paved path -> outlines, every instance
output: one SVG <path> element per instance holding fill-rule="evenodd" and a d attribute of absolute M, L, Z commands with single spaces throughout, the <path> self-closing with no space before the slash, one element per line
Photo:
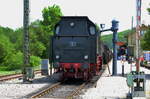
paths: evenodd
<path fill-rule="evenodd" d="M 119 99 L 123 98 L 125 99 L 126 97 L 127 92 L 128 94 L 129 89 L 126 82 L 126 77 L 122 77 L 121 75 L 122 71 L 122 63 L 119 61 L 117 61 L 117 74 L 119 75 L 115 76 L 108 76 L 109 72 L 108 74 L 108 70 L 107 68 L 100 79 L 99 79 L 97 83 L 97 87 L 96 88 L 92 88 L 88 90 L 87 91 L 83 96 L 82 94 L 82 98 L 85 99 Z M 144 71 L 146 74 L 146 97 L 149 97 L 150 95 L 150 70 L 149 70 L 145 68 L 141 67 L 141 71 Z M 126 62 L 124 63 L 125 69 L 125 74 L 129 73 L 131 69 L 131 65 Z M 135 64 L 132 65 L 132 70 L 135 70 L 136 69 Z M 111 72 L 112 70 L 112 61 L 109 65 Z M 140 99 L 142 99 L 141 97 Z"/>

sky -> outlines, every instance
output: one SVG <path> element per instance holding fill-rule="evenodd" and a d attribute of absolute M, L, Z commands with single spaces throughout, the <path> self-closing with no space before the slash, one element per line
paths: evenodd
<path fill-rule="evenodd" d="M 114 19 L 119 21 L 119 31 L 121 31 L 132 28 L 131 27 L 131 20 L 133 15 L 134 17 L 134 27 L 136 23 L 135 17 L 136 13 L 136 0 L 30 0 L 30 22 L 32 22 L 38 19 L 42 19 L 42 9 L 45 7 L 55 5 L 53 4 L 59 5 L 62 11 L 63 15 L 68 16 L 87 16 L 95 23 L 100 24 L 102 23 L 106 25 L 106 28 L 110 28 L 111 26 L 111 21 Z M 9 27 L 15 29 L 16 29 L 23 26 L 23 0 L 0 0 L 0 25 L 5 27 Z M 150 16 L 146 10 L 146 8 L 150 7 L 150 0 L 142 0 L 142 23 L 146 24 L 150 24 Z"/>

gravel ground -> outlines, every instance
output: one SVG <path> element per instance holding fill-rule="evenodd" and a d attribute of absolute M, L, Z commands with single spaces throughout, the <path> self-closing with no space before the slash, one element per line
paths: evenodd
<path fill-rule="evenodd" d="M 75 90 L 82 84 L 80 83 L 81 84 L 76 84 L 72 83 L 74 84 L 62 84 L 61 87 L 43 96 L 40 98 L 45 98 L 56 97 L 63 98 L 67 96 L 73 92 Z"/>
<path fill-rule="evenodd" d="M 119 60 L 117 63 L 117 70 L 118 76 L 109 76 L 108 78 L 108 70 L 106 69 L 102 76 L 98 81 L 97 83 L 97 87 L 95 88 L 91 88 L 87 90 L 83 90 L 83 93 L 85 94 L 80 95 L 80 98 L 83 99 L 126 99 L 126 94 L 128 93 L 129 89 L 126 82 L 126 77 L 124 77 L 120 76 L 122 68 L 121 62 Z M 150 98 L 148 98 L 150 95 L 150 70 L 146 69 L 142 67 L 141 66 L 141 71 L 144 71 L 146 75 L 146 99 L 150 99 Z M 125 66 L 125 73 L 129 73 L 130 71 L 130 66 L 126 61 Z M 111 63 L 109 64 L 110 70 L 112 70 L 112 65 Z M 135 67 L 133 63 L 132 71 L 133 70 L 135 70 Z M 141 98 L 139 99 L 144 99 L 142 98 Z"/>
<path fill-rule="evenodd" d="M 27 98 L 31 95 L 39 91 L 40 90 L 44 89 L 46 87 L 51 85 L 52 84 L 56 83 L 58 80 L 59 74 L 55 74 L 51 77 L 47 77 L 39 75 L 36 75 L 35 80 L 34 78 L 33 83 L 24 84 L 23 85 L 22 80 L 16 79 L 8 81 L 2 82 L 0 82 L 0 99 L 8 99 L 6 98 L 16 99 Z"/>

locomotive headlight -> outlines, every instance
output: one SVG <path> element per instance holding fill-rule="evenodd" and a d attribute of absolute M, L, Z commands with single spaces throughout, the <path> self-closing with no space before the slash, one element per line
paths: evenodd
<path fill-rule="evenodd" d="M 86 55 L 85 54 L 84 59 L 88 59 L 88 55 Z"/>
<path fill-rule="evenodd" d="M 61 57 L 58 55 L 56 55 L 56 59 L 59 59 Z"/>

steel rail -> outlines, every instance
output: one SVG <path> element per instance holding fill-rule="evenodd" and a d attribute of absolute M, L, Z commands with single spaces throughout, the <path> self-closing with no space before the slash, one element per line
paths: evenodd
<path fill-rule="evenodd" d="M 14 79 L 24 76 L 20 73 L 15 74 L 9 75 L 0 76 L 0 81 L 5 81 Z M 37 70 L 36 72 L 35 70 L 35 74 L 41 73 L 41 70 Z"/>
<path fill-rule="evenodd" d="M 50 86 L 49 88 L 45 89 L 38 93 L 30 97 L 33 98 L 40 98 L 45 95 L 53 91 L 54 89 L 59 88 L 61 87 L 61 83 L 63 82 L 59 82 L 55 84 Z M 81 84 L 77 89 L 73 90 L 70 94 L 65 96 L 66 97 L 48 97 L 51 98 L 60 98 L 71 99 L 75 96 L 80 94 L 79 93 L 84 87 L 87 83 L 88 82 Z"/>
<path fill-rule="evenodd" d="M 57 83 L 53 85 L 52 85 L 46 89 L 30 97 L 33 98 L 39 98 L 43 96 L 57 88 L 60 87 L 61 82 L 59 82 Z"/>
<path fill-rule="evenodd" d="M 68 99 L 73 99 L 73 97 L 79 95 L 81 90 L 85 87 L 88 82 L 86 82 L 81 85 L 70 94 L 64 98 Z"/>

